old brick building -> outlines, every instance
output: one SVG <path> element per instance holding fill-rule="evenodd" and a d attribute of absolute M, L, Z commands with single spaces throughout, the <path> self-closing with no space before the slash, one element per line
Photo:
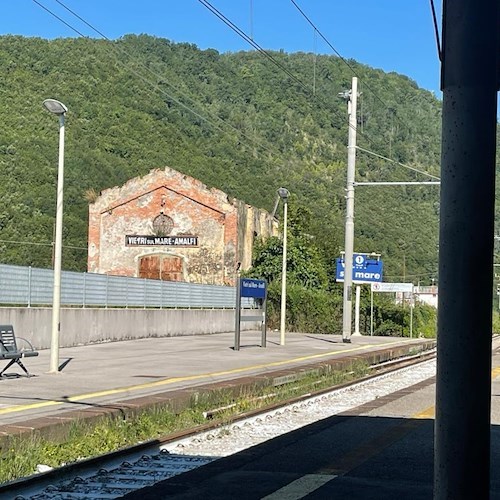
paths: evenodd
<path fill-rule="evenodd" d="M 229 198 L 227 194 L 217 189 L 209 189 L 200 181 L 169 168 L 153 170 L 145 176 L 132 179 L 123 186 L 105 190 L 89 208 L 89 227 L 88 272 L 188 282 L 219 284 L 233 284 L 238 262 L 243 270 L 251 266 L 252 247 L 255 237 L 277 235 L 277 221 L 267 212 L 248 205 L 241 201 Z"/>

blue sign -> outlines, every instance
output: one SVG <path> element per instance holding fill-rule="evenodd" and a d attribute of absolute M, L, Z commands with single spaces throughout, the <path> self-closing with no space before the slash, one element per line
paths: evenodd
<path fill-rule="evenodd" d="M 241 278 L 240 283 L 240 291 L 241 297 L 247 297 L 260 298 L 264 299 L 266 295 L 266 281 L 264 280 L 253 279 L 245 278 Z"/>
<path fill-rule="evenodd" d="M 353 272 L 352 277 L 353 283 L 357 284 L 378 282 L 382 282 L 383 272 L 383 262 L 380 260 L 371 258 L 364 254 L 353 254 Z M 343 282 L 345 274 L 345 264 L 343 258 L 336 258 L 336 281 Z"/>

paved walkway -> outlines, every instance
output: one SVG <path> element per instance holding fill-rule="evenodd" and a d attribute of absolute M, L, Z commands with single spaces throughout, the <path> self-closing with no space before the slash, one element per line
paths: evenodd
<path fill-rule="evenodd" d="M 343 343 L 341 337 L 336 335 L 302 334 L 287 334 L 286 345 L 281 347 L 278 331 L 268 334 L 267 348 L 260 347 L 260 332 L 243 332 L 241 338 L 241 348 L 238 352 L 233 349 L 234 337 L 233 333 L 133 340 L 60 349 L 60 363 L 62 368 L 59 374 L 49 374 L 49 350 L 41 351 L 38 357 L 24 359 L 25 365 L 33 376 L 27 379 L 15 364 L 0 381 L 0 425 L 20 425 L 24 421 L 47 416 L 60 416 L 64 410 L 82 409 L 96 403 L 110 403 L 225 380 L 265 373 L 287 368 L 319 362 L 334 358 L 359 355 L 401 345 L 411 346 L 422 343 L 422 340 L 385 337 L 353 336 L 350 344 Z"/>

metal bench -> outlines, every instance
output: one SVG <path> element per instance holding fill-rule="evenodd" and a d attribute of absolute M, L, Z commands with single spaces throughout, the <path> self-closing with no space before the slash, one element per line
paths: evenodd
<path fill-rule="evenodd" d="M 0 379 L 6 370 L 16 362 L 26 374 L 29 378 L 31 375 L 21 361 L 21 358 L 38 356 L 38 352 L 34 350 L 30 342 L 20 337 L 16 338 L 12 325 L 0 325 L 0 360 L 9 360 L 9 362 L 5 368 L 0 371 Z M 19 348 L 17 344 L 17 340 L 21 340 L 26 344 L 27 348 Z"/>

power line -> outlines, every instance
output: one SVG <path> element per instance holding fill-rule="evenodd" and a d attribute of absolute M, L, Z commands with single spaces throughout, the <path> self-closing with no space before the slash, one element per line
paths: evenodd
<path fill-rule="evenodd" d="M 276 152 L 274 152 L 254 138 L 248 136 L 243 132 L 224 120 L 205 111 L 212 119 L 207 118 L 175 97 L 164 90 L 156 83 L 149 80 L 129 65 L 117 59 L 117 61 L 132 72 L 137 77 L 167 97 L 175 103 L 200 119 L 225 134 L 228 132 L 213 121 L 214 118 L 220 121 L 226 126 L 230 128 L 242 137 L 266 151 L 273 156 L 276 156 Z M 77 13 L 68 7 L 60 0 L 54 0 L 61 6 L 104 39 L 111 43 L 114 42 L 106 36 L 106 35 L 83 18 Z M 173 89 L 185 99 L 197 104 L 195 101 L 165 79 L 163 75 L 159 75 L 144 64 L 139 62 L 140 66 L 152 75 L 159 79 L 160 83 L 164 83 Z M 84 35 L 73 26 L 61 18 L 37 0 L 32 0 L 37 4 L 72 30 L 84 38 L 88 38 L 88 36 Z M 115 52 L 120 52 L 132 60 L 133 58 L 127 51 L 120 47 L 113 44 L 111 46 Z"/>
<path fill-rule="evenodd" d="M 203 5 L 248 43 L 279 68 L 287 74 L 290 78 L 308 93 L 312 90 L 309 87 L 292 73 L 284 66 L 268 51 L 264 49 L 235 24 L 227 18 L 224 14 L 214 7 L 211 3 L 206 0 L 197 0 Z"/>
<path fill-rule="evenodd" d="M 269 52 L 264 49 L 252 39 L 241 29 L 231 21 L 222 13 L 217 9 L 207 0 L 197 0 L 246 41 L 255 48 L 263 55 L 272 61 L 278 67 L 284 71 L 305 90 L 309 94 L 312 90 L 307 86 L 274 58 Z M 356 71 L 341 55 L 318 29 L 296 3 L 294 0 L 290 0 L 322 38 L 351 70 L 357 75 Z M 409 169 L 431 177 L 436 177 L 403 164 L 395 160 L 379 155 L 380 157 Z M 373 144 L 374 141 L 368 137 L 355 126 L 349 124 L 349 126 L 369 142 Z M 383 105 L 388 108 L 387 104 L 370 88 L 366 82 L 364 84 Z M 315 84 L 313 84 L 312 97 L 315 98 Z M 397 115 L 397 119 L 406 126 Z"/>
<path fill-rule="evenodd" d="M 307 93 L 311 94 L 311 89 L 284 66 L 268 51 L 263 48 L 210 3 L 206 0 L 198 0 L 203 5 L 252 46 L 285 73 Z M 151 86 L 188 111 L 226 135 L 226 131 L 213 121 L 204 116 L 161 88 L 158 84 L 147 79 L 140 73 L 125 63 L 117 59 L 117 61 L 128 69 L 144 82 Z M 252 143 L 266 151 L 274 157 L 278 154 L 261 143 L 250 137 L 229 123 L 216 115 L 215 118 Z M 107 41 L 112 42 L 107 36 L 67 6 L 60 0 L 54 0 L 66 10 Z M 299 7 L 294 0 L 290 0 L 318 33 L 350 68 L 356 74 L 354 69 L 338 52 Z M 72 30 L 84 38 L 89 38 L 37 0 L 32 0 L 38 5 Z M 196 102 L 170 83 L 163 76 L 158 74 L 142 63 L 139 64 L 162 82 L 168 85 L 179 93 L 186 99 L 192 102 Z M 407 168 L 431 177 L 436 177 L 403 164 L 394 160 L 358 147 L 361 150 Z M 113 49 L 132 59 L 131 55 L 125 50 L 112 44 Z M 351 128 L 355 129 L 359 134 L 370 142 L 373 141 L 355 127 L 349 124 Z M 312 90 L 313 99 L 315 96 L 315 84 Z M 378 99 L 385 105 L 384 101 Z M 213 118 L 215 116 L 207 113 Z"/>
<path fill-rule="evenodd" d="M 290 0 L 291 2 L 311 26 L 320 36 L 331 49 L 340 59 L 353 73 L 357 77 L 362 80 L 359 74 L 356 70 L 340 53 L 332 44 L 300 7 L 295 0 Z M 372 94 L 387 110 L 391 109 L 388 105 L 371 87 L 365 80 L 364 85 Z M 438 51 L 441 59 L 441 51 L 439 43 L 439 36 L 437 33 L 437 24 L 435 16 L 434 5 L 433 0 L 430 0 L 432 6 L 438 47 Z M 407 127 L 407 125 L 395 112 L 395 115 L 398 120 L 403 126 Z M 396 163 L 396 161 L 392 160 Z"/>
<path fill-rule="evenodd" d="M 199 0 L 203 5 L 213 13 L 240 36 L 257 50 L 268 58 L 291 78 L 295 82 L 309 94 L 312 90 L 284 66 L 268 51 L 264 49 L 248 36 L 248 35 L 208 2 L 204 0 Z M 138 77 L 161 92 L 180 106 L 192 113 L 199 118 L 213 126 L 223 133 L 227 133 L 222 128 L 162 89 L 155 83 L 148 80 L 141 74 L 129 67 L 129 69 Z M 261 143 L 243 133 L 243 132 L 224 120 L 216 116 L 216 119 L 221 121 L 241 136 L 269 153 L 272 157 L 276 157 L 280 154 L 271 150 Z M 107 41 L 112 42 L 107 36 L 83 18 L 77 13 L 68 7 L 60 0 L 54 0 L 61 6 L 95 32 Z M 153 71 L 145 65 L 140 63 L 143 68 L 157 78 L 168 85 L 179 93 L 186 99 L 195 102 L 192 98 L 184 94 L 160 75 Z M 33 0 L 45 10 L 81 36 L 88 38 L 47 8 L 41 5 L 38 0 Z M 122 52 L 130 58 L 130 54 L 122 48 L 113 46 L 113 50 Z M 119 60 L 117 61 L 126 67 L 129 66 Z M 367 138 L 369 142 L 373 141 Z M 208 113 L 212 118 L 214 117 Z"/>
<path fill-rule="evenodd" d="M 412 171 L 429 177 L 440 181 L 440 178 L 434 175 L 402 163 L 369 150 L 356 146 L 356 149 L 367 154 L 369 154 L 384 160 L 395 164 L 403 167 Z"/>
<path fill-rule="evenodd" d="M 251 38 L 240 28 L 230 20 L 221 12 L 206 0 L 197 0 L 243 39 L 252 46 L 260 53 L 267 58 L 280 69 L 286 73 L 290 78 L 314 98 L 315 96 L 315 89 L 312 89 L 292 73 L 284 66 L 268 51 L 263 48 Z M 373 142 L 372 140 L 365 136 L 358 130 L 359 134 L 366 138 L 369 142 Z M 357 130 L 357 127 L 349 125 L 352 129 Z M 341 112 L 337 111 L 335 112 L 339 113 Z"/>
<path fill-rule="evenodd" d="M 434 272 L 422 273 L 418 274 L 414 274 L 396 275 L 385 275 L 385 278 L 396 279 L 414 278 L 427 277 L 433 277 L 437 275 L 437 270 Z"/>
<path fill-rule="evenodd" d="M 331 43 L 321 31 L 317 27 L 313 22 L 294 0 L 290 0 L 291 2 L 311 26 L 315 31 L 340 59 L 353 73 L 356 76 L 361 80 L 361 77 L 354 67 L 349 63 Z M 364 85 L 375 97 L 375 98 L 387 108 L 390 108 L 385 101 L 381 99 L 378 95 L 365 81 Z"/>
<path fill-rule="evenodd" d="M 0 239 L 0 243 L 16 244 L 20 244 L 34 246 L 54 246 L 54 242 L 30 242 L 26 241 L 8 240 Z M 83 250 L 88 250 L 88 248 L 87 247 L 83 247 L 68 245 L 63 245 L 64 248 Z"/>
<path fill-rule="evenodd" d="M 69 24 L 63 19 L 50 10 L 42 4 L 37 0 L 33 0 L 33 2 L 57 19 L 65 25 L 70 29 L 78 34 L 84 38 L 88 38 L 85 35 Z"/>

